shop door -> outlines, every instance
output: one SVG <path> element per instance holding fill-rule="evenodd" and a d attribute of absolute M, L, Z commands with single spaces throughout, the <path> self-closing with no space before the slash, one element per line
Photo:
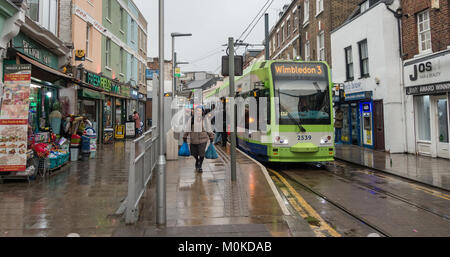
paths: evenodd
<path fill-rule="evenodd" d="M 436 119 L 437 141 L 437 156 L 443 158 L 449 158 L 449 149 L 448 116 L 448 103 L 447 96 L 439 96 L 434 99 L 433 107 L 436 111 L 435 115 Z"/>
<path fill-rule="evenodd" d="M 385 150 L 385 144 L 384 123 L 384 115 L 383 104 L 383 100 L 377 100 L 375 101 L 374 102 L 374 108 L 373 113 L 374 117 L 375 139 L 375 144 L 374 146 L 376 150 Z"/>
<path fill-rule="evenodd" d="M 360 144 L 361 140 L 360 135 L 361 134 L 360 127 L 360 122 L 359 105 L 355 103 L 352 103 L 351 106 L 351 141 L 350 143 L 354 145 L 362 145 Z"/>

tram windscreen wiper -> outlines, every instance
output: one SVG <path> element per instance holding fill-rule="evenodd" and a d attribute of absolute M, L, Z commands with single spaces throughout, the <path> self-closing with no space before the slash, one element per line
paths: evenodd
<path fill-rule="evenodd" d="M 288 110 L 280 103 L 281 104 L 279 104 L 281 108 L 285 111 L 286 111 L 287 114 L 289 118 L 290 119 L 299 127 L 300 131 L 304 133 L 305 132 L 307 132 L 305 128 L 303 127 L 299 121 L 292 117 L 292 116 Z"/>

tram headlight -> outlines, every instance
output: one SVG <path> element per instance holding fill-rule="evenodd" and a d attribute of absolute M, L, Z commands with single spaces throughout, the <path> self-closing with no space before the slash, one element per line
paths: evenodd
<path fill-rule="evenodd" d="M 289 144 L 289 140 L 288 139 L 283 137 L 278 136 L 274 138 L 274 144 L 278 144 L 287 145 Z"/>
<path fill-rule="evenodd" d="M 332 137 L 330 136 L 324 136 L 326 137 L 322 137 L 320 143 L 322 145 L 328 144 L 332 139 Z"/>

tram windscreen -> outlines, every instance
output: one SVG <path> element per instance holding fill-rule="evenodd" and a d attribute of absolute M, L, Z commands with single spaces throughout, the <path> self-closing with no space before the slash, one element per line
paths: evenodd
<path fill-rule="evenodd" d="M 275 95 L 279 100 L 276 106 L 280 125 L 308 125 L 331 124 L 330 113 L 330 96 L 327 70 L 325 64 L 285 63 L 273 65 L 274 81 L 274 89 Z"/>

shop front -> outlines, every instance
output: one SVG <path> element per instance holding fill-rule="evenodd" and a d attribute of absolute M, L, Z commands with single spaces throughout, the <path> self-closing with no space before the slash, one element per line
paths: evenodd
<path fill-rule="evenodd" d="M 414 112 L 409 114 L 408 120 L 412 121 L 413 126 L 407 126 L 409 135 L 414 135 L 414 143 L 416 153 L 427 156 L 450 159 L 449 140 L 450 127 L 449 120 L 449 109 L 450 77 L 450 49 L 441 52 L 409 61 L 404 64 L 405 83 L 407 99 L 407 105 L 412 106 Z"/>
<path fill-rule="evenodd" d="M 44 175 L 49 171 L 57 169 L 66 164 L 69 157 L 68 140 L 64 138 L 64 107 L 60 103 L 60 90 L 64 89 L 73 78 L 59 71 L 59 60 L 65 58 L 46 49 L 50 49 L 21 32 L 12 40 L 4 62 L 5 73 L 2 79 L 5 85 L 3 90 L 0 123 L 0 135 L 1 139 L 0 152 L 0 178 L 29 178 L 39 174 Z"/>
<path fill-rule="evenodd" d="M 369 91 L 347 94 L 346 94 L 339 106 L 339 112 L 341 112 L 342 120 L 342 127 L 340 130 L 341 142 L 370 148 L 374 148 L 373 125 L 373 109 L 372 92 Z"/>

